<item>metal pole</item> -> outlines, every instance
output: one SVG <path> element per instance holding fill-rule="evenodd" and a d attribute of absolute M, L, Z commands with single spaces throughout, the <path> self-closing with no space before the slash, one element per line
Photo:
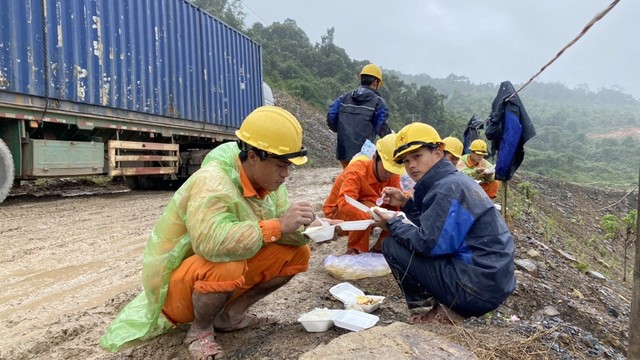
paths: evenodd
<path fill-rule="evenodd" d="M 502 185 L 503 192 L 501 202 L 501 210 L 503 217 L 507 223 L 509 225 L 510 225 L 508 220 L 507 217 L 507 205 L 508 181 L 503 181 L 505 182 L 502 182 L 503 187 Z"/>
<path fill-rule="evenodd" d="M 629 322 L 629 341 L 627 359 L 640 359 L 640 221 L 637 221 L 635 249 L 635 261 L 633 276 L 634 285 L 631 306 L 631 310 Z M 639 172 L 639 185 L 637 199 L 638 197 L 637 213 L 640 214 L 640 169 Z"/>

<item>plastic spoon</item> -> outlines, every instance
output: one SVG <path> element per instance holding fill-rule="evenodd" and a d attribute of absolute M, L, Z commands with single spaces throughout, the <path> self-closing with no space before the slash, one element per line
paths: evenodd
<path fill-rule="evenodd" d="M 315 215 L 315 219 L 316 219 L 320 222 L 321 226 L 322 227 L 326 227 L 331 225 L 326 221 L 321 218 L 316 214 L 313 215 Z"/>

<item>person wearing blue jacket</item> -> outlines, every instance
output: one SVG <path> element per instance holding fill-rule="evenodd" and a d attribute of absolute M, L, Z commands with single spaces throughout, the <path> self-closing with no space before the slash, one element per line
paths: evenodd
<path fill-rule="evenodd" d="M 391 133 L 388 123 L 389 112 L 384 99 L 376 92 L 383 84 L 381 69 L 377 65 L 367 64 L 360 73 L 360 86 L 355 90 L 343 94 L 334 100 L 327 113 L 327 125 L 332 131 L 337 133 L 336 159 L 340 161 L 341 165 L 345 168 L 354 155 L 358 153 L 367 139 L 375 144 L 376 134 L 381 138 Z"/>
<path fill-rule="evenodd" d="M 444 144 L 434 127 L 421 123 L 411 123 L 398 132 L 394 160 L 404 164 L 406 171 L 416 183 L 413 198 L 407 197 L 402 191 L 385 187 L 383 199 L 385 204 L 400 206 L 406 217 L 399 213 L 392 215 L 377 213 L 383 218 L 382 227 L 388 229 L 390 235 L 383 244 L 382 251 L 403 294 L 410 309 L 433 305 L 430 311 L 412 316 L 409 320 L 416 323 L 424 323 L 436 320 L 444 322 L 457 323 L 470 316 L 480 316 L 497 308 L 514 291 L 516 282 L 514 272 L 514 241 L 506 224 L 498 211 L 479 185 L 468 176 L 458 171 L 450 162 L 443 158 Z"/>

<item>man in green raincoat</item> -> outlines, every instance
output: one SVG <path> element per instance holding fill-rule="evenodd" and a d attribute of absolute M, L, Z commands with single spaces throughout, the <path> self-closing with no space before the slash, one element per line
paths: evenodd
<path fill-rule="evenodd" d="M 289 176 L 290 164 L 301 165 L 307 162 L 306 151 L 302 145 L 302 129 L 296 118 L 286 110 L 273 106 L 263 106 L 249 114 L 236 134 L 240 141 L 222 144 L 207 155 L 200 170 L 195 173 L 178 189 L 154 227 L 145 249 L 142 274 L 144 290 L 121 311 L 99 343 L 102 347 L 114 352 L 133 340 L 145 340 L 161 334 L 180 323 L 192 323 L 184 341 L 193 359 L 220 358 L 225 354 L 215 340 L 214 331 L 228 331 L 258 327 L 272 323 L 273 319 L 258 317 L 246 311 L 251 305 L 285 284 L 296 274 L 307 270 L 310 253 L 307 239 L 300 230 L 314 221 L 313 207 L 307 202 L 290 203 L 284 181 Z"/>

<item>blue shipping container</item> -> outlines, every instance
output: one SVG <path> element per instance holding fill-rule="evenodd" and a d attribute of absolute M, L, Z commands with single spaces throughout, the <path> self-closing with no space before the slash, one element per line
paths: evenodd
<path fill-rule="evenodd" d="M 44 9 L 42 0 L 4 0 L 0 13 L 0 91 L 5 91 L 84 104 L 95 105 L 235 128 L 239 127 L 245 116 L 262 103 L 262 83 L 261 48 L 257 43 L 184 0 L 46 0 Z"/>

